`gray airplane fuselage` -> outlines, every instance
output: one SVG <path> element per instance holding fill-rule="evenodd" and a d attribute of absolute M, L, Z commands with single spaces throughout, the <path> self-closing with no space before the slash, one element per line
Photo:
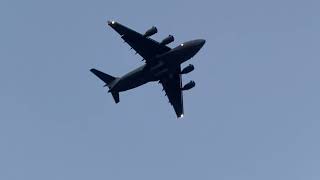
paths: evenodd
<path fill-rule="evenodd" d="M 167 52 L 163 54 L 157 56 L 150 61 L 155 63 L 145 64 L 139 67 L 119 78 L 117 78 L 111 86 L 109 92 L 120 92 L 135 88 L 144 84 L 152 81 L 156 81 L 160 80 L 162 76 L 169 74 L 179 68 L 181 64 L 193 57 L 202 47 L 205 43 L 205 40 L 201 39 L 197 39 L 183 43 Z"/>

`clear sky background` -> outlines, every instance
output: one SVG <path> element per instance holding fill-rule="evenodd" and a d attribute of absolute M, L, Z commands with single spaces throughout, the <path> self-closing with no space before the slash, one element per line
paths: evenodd
<path fill-rule="evenodd" d="M 107 180 L 161 180 L 165 179 L 202 180 L 268 180 L 272 179 L 305 180 L 320 180 L 320 95 L 319 72 L 320 42 L 320 2 L 316 0 L 271 0 L 265 1 L 255 0 L 173 1 L 169 0 L 153 1 L 117 1 L 97 0 L 93 1 L 65 0 L 46 1 L 42 0 L 0 0 L 0 180 L 7 180 Z M 204 38 L 207 42 L 201 51 L 189 62 L 195 65 L 195 71 L 183 77 L 184 83 L 194 79 L 197 84 L 195 88 L 184 93 L 185 118 L 178 121 L 159 84 L 152 83 L 121 94 L 121 102 L 115 106 L 112 98 L 103 87 L 103 83 L 88 71 L 91 67 L 97 68 L 115 76 L 119 76 L 142 64 L 141 57 L 135 54 L 105 22 L 109 19 L 114 19 L 140 32 L 144 32 L 153 25 L 157 26 L 159 31 L 153 38 L 160 41 L 169 34 L 175 35 L 175 41 L 171 47 L 191 39 Z"/>

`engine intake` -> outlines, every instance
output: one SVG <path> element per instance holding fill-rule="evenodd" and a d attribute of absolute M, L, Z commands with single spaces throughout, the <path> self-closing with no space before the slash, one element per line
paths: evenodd
<path fill-rule="evenodd" d="M 181 72 L 181 74 L 185 74 L 189 73 L 194 70 L 194 66 L 191 64 L 188 65 L 188 66 L 184 68 Z"/>
<path fill-rule="evenodd" d="M 154 26 L 152 27 L 148 30 L 147 30 L 143 36 L 145 37 L 149 37 L 157 33 L 157 28 Z"/>
<path fill-rule="evenodd" d="M 166 45 L 174 41 L 174 37 L 171 35 L 169 35 L 169 36 L 162 40 L 160 44 L 165 45 Z"/>
<path fill-rule="evenodd" d="M 195 82 L 194 81 L 190 81 L 190 82 L 183 86 L 182 90 L 185 91 L 185 90 L 189 90 L 194 87 L 195 87 Z"/>

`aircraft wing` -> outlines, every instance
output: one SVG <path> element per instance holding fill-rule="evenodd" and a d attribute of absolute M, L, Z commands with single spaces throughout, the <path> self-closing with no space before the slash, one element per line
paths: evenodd
<path fill-rule="evenodd" d="M 156 41 L 148 37 L 146 37 L 139 33 L 117 22 L 113 21 L 108 21 L 108 25 L 112 27 L 116 32 L 120 34 L 122 39 L 130 45 L 136 52 L 142 56 L 145 61 L 146 59 L 146 63 L 150 62 L 157 54 L 162 54 L 170 50 L 171 50 L 171 48 L 165 45 L 163 45 Z"/>
<path fill-rule="evenodd" d="M 182 81 L 180 71 L 180 67 L 172 74 L 167 74 L 169 75 L 165 77 L 160 80 L 160 82 L 162 85 L 170 102 L 173 107 L 178 118 L 181 117 L 183 117 L 184 110 L 183 109 L 183 94 L 181 89 L 182 87 Z"/>

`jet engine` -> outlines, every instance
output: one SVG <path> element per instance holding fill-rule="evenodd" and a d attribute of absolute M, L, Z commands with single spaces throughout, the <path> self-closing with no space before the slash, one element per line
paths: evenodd
<path fill-rule="evenodd" d="M 185 74 L 189 73 L 194 70 L 194 66 L 191 64 L 188 65 L 188 66 L 184 68 L 181 72 L 181 74 Z"/>
<path fill-rule="evenodd" d="M 171 35 L 169 35 L 169 36 L 162 40 L 160 44 L 165 45 L 166 45 L 174 41 L 174 37 Z"/>
<path fill-rule="evenodd" d="M 185 90 L 189 90 L 195 86 L 195 82 L 194 81 L 190 81 L 190 82 L 183 86 L 182 90 L 184 91 Z"/>
<path fill-rule="evenodd" d="M 157 28 L 154 26 L 152 27 L 148 30 L 147 30 L 143 36 L 148 37 L 149 37 L 157 33 Z"/>

